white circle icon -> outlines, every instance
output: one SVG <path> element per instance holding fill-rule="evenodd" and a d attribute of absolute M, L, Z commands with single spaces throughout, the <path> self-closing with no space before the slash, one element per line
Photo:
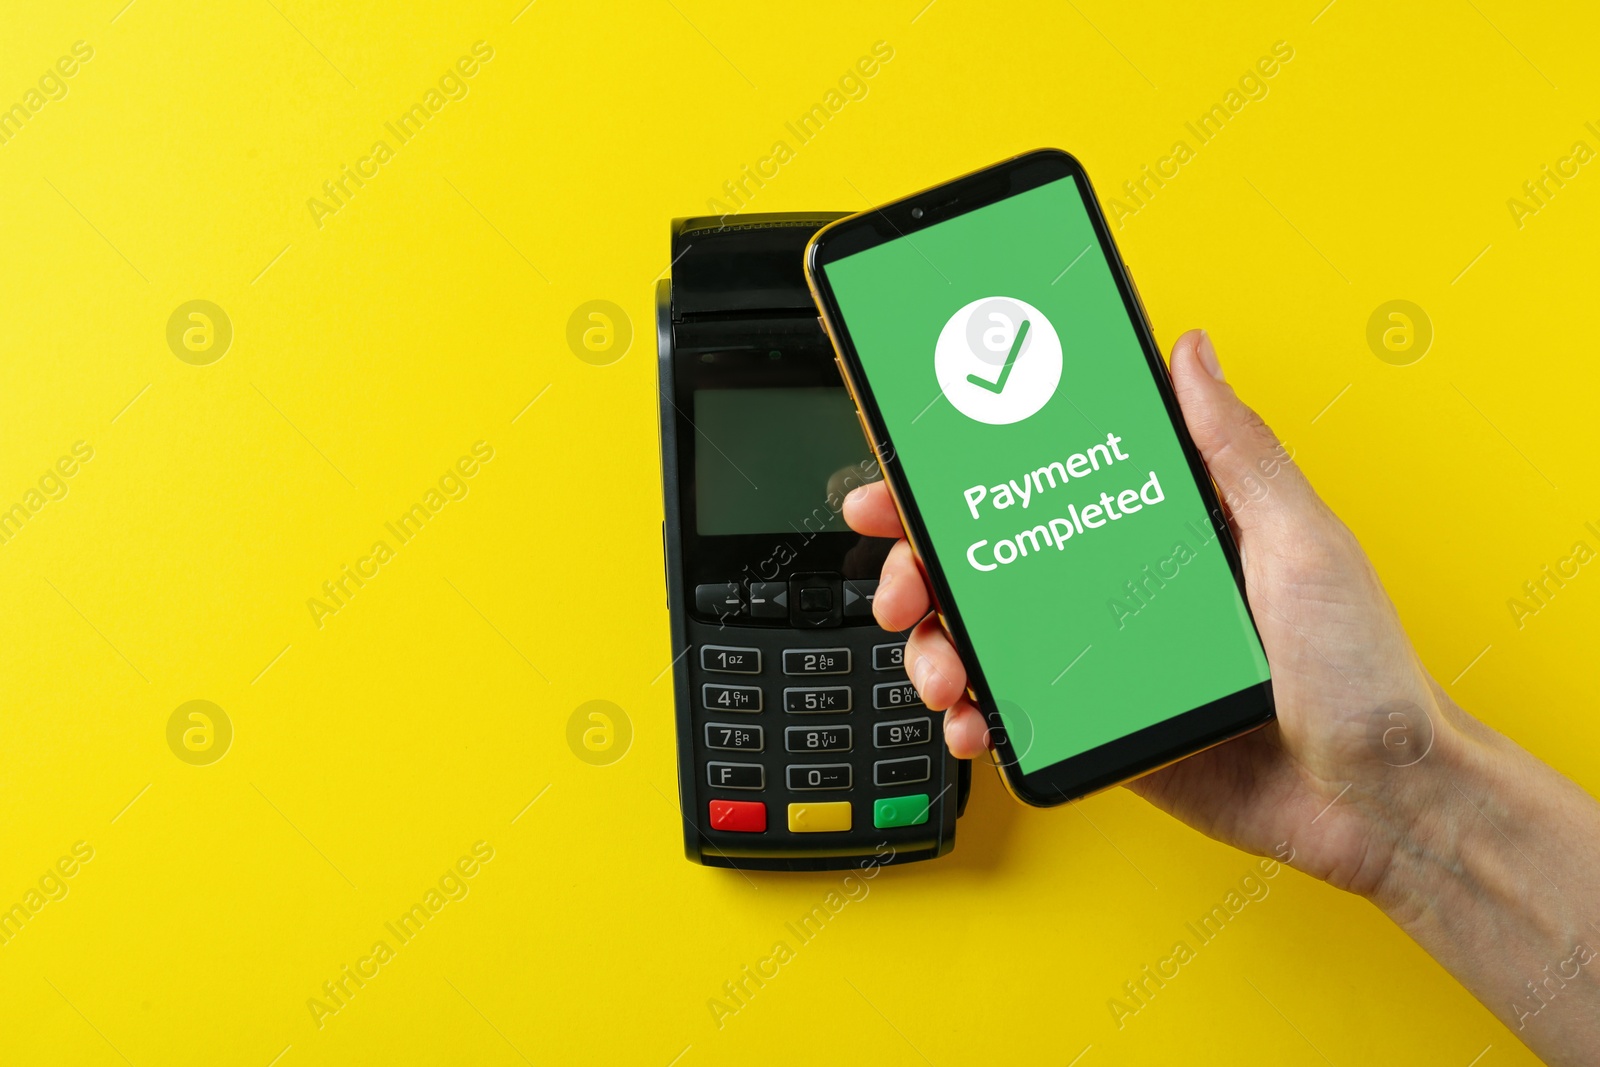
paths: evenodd
<path fill-rule="evenodd" d="M 972 301 L 957 311 L 942 328 L 935 349 L 935 372 L 943 394 L 958 411 L 970 418 L 993 426 L 1016 423 L 1038 412 L 1052 398 L 1062 375 L 1063 358 L 1060 340 L 1052 324 L 1034 306 L 1012 297 L 994 296 Z"/>

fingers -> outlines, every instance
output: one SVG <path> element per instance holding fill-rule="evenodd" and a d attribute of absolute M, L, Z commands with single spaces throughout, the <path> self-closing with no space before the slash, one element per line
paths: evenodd
<path fill-rule="evenodd" d="M 975 758 L 984 755 L 990 746 L 987 724 L 983 716 L 973 704 L 964 699 L 945 712 L 944 729 L 946 743 L 952 754 L 958 758 L 965 759 Z"/>
<path fill-rule="evenodd" d="M 965 696 L 966 676 L 964 666 L 949 639 L 935 617 L 930 615 L 917 625 L 908 639 L 905 655 L 909 675 L 924 703 L 931 709 L 945 711 L 944 728 L 946 744 L 957 758 L 967 759 L 983 755 L 990 745 L 986 719 Z"/>
<path fill-rule="evenodd" d="M 963 664 L 936 617 L 930 614 L 919 623 L 909 637 L 904 657 L 908 675 L 922 700 L 931 710 L 941 711 L 949 708 L 962 698 L 966 685 L 966 676 Z"/>
<path fill-rule="evenodd" d="M 928 614 L 931 604 L 925 578 L 914 559 L 886 484 L 875 482 L 854 489 L 845 499 L 843 513 L 847 523 L 855 531 L 866 536 L 896 538 L 897 542 L 890 551 L 883 566 L 873 605 L 874 617 L 884 629 L 897 632 L 909 629 Z"/>
<path fill-rule="evenodd" d="M 891 549 L 884 563 L 873 604 L 874 617 L 883 629 L 895 632 L 906 630 L 917 624 L 929 612 L 931 604 L 926 582 L 912 555 L 908 542 L 900 540 Z"/>
<path fill-rule="evenodd" d="M 843 506 L 843 514 L 847 524 L 858 533 L 867 536 L 902 539 L 905 535 L 897 512 L 886 483 L 879 481 L 858 487 L 846 496 Z"/>
<path fill-rule="evenodd" d="M 1213 343 L 1204 331 L 1190 330 L 1174 343 L 1171 361 L 1172 378 L 1186 424 L 1239 530 L 1244 531 L 1288 510 L 1316 504 L 1316 496 L 1293 459 L 1291 451 L 1224 380 Z"/>

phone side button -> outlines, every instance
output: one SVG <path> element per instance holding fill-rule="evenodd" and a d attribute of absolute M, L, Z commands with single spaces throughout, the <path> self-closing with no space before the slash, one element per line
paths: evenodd
<path fill-rule="evenodd" d="M 1124 260 L 1122 266 L 1124 273 L 1128 280 L 1137 305 L 1146 323 L 1151 325 L 1152 330 L 1151 318 L 1136 281 Z"/>

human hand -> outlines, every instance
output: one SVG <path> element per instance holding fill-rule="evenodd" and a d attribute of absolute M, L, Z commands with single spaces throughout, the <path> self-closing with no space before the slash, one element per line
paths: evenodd
<path fill-rule="evenodd" d="M 1393 606 L 1356 538 L 1320 499 L 1279 440 L 1224 380 L 1209 336 L 1194 330 L 1177 339 L 1170 370 L 1186 423 L 1229 510 L 1246 577 L 1247 594 L 1270 663 L 1278 718 L 1265 727 L 1135 780 L 1128 787 L 1206 834 L 1254 853 L 1294 856 L 1295 866 L 1347 890 L 1374 894 L 1426 797 L 1439 783 L 1428 775 L 1397 776 L 1402 761 L 1383 747 L 1391 731 L 1403 729 L 1419 751 L 1457 744 L 1463 718 L 1421 664 Z M 929 708 L 945 711 L 945 741 L 957 757 L 980 756 L 988 746 L 988 726 L 966 692 L 966 670 L 934 614 L 928 582 L 911 552 L 885 483 L 877 482 L 855 490 L 844 502 L 845 521 L 860 534 L 899 538 L 885 562 L 873 609 L 879 624 L 890 631 L 911 630 L 904 656 L 908 675 Z"/>

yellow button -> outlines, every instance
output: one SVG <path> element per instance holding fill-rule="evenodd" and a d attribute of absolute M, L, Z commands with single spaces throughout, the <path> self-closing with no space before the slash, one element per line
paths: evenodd
<path fill-rule="evenodd" d="M 847 801 L 816 803 L 792 803 L 788 805 L 788 827 L 791 833 L 804 833 L 838 831 L 849 831 L 852 826 L 851 804 Z"/>

